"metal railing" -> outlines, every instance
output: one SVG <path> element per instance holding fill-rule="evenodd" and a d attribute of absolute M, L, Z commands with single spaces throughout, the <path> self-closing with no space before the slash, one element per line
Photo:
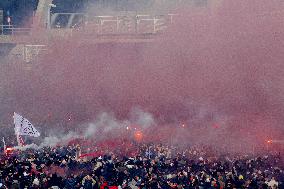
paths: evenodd
<path fill-rule="evenodd" d="M 99 34 L 154 34 L 159 33 L 165 30 L 168 26 L 174 22 L 174 18 L 177 14 L 170 14 L 166 15 L 159 15 L 155 16 L 149 15 L 124 16 L 98 16 L 92 17 L 92 20 L 88 20 L 88 24 L 85 25 L 86 27 L 90 26 L 93 32 Z"/>
<path fill-rule="evenodd" d="M 84 30 L 93 34 L 103 35 L 107 35 L 109 34 L 113 35 L 136 34 L 154 34 L 163 32 L 168 26 L 174 22 L 174 17 L 176 17 L 176 14 L 156 15 L 155 16 L 151 15 L 135 15 L 129 16 L 131 15 L 119 16 L 99 16 L 91 17 L 84 21 L 83 25 L 77 27 L 73 27 L 74 25 L 73 20 L 76 15 L 71 14 L 71 18 L 68 22 L 68 27 L 60 28 L 53 28 L 56 29 L 70 29 L 72 33 L 78 30 Z M 29 35 L 31 31 L 31 28 L 25 28 L 17 27 L 13 25 L 0 25 L 0 35 Z"/>
<path fill-rule="evenodd" d="M 159 33 L 166 29 L 168 25 L 172 24 L 175 20 L 176 14 L 154 15 L 122 15 L 116 16 L 110 15 L 88 16 L 83 14 L 67 13 L 56 13 L 52 15 L 52 20 L 51 24 L 52 28 L 57 29 L 71 29 L 75 31 L 78 30 L 82 30 L 86 29 L 92 31 L 92 33 L 99 34 L 146 34 L 144 33 L 152 34 Z M 60 22 L 60 19 L 63 15 L 67 20 Z M 77 17 L 77 22 L 75 21 Z"/>
<path fill-rule="evenodd" d="M 0 35 L 29 35 L 29 34 L 31 30 L 31 28 L 24 28 L 16 27 L 13 25 L 0 25 Z"/>

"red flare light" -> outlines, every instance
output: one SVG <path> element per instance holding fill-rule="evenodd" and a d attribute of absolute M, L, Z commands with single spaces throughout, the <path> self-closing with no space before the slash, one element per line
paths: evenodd
<path fill-rule="evenodd" d="M 8 155 L 12 154 L 14 152 L 14 148 L 10 147 L 7 147 L 5 150 L 5 154 Z"/>
<path fill-rule="evenodd" d="M 6 150 L 9 151 L 13 151 L 13 148 L 9 147 L 7 147 Z"/>
<path fill-rule="evenodd" d="M 134 133 L 135 140 L 137 141 L 141 141 L 143 137 L 143 135 L 141 131 L 138 131 Z"/>

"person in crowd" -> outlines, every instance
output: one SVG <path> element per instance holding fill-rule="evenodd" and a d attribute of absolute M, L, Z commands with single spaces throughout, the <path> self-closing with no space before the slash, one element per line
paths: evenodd
<path fill-rule="evenodd" d="M 90 175 L 86 175 L 82 180 L 82 185 L 83 189 L 92 189 L 93 187 L 96 183 L 96 182 Z"/>
<path fill-rule="evenodd" d="M 230 155 L 219 154 L 213 150 L 205 146 L 196 146 L 185 148 L 170 147 L 165 145 L 147 144 L 137 143 L 133 142 L 134 150 L 130 148 L 124 148 L 124 150 L 110 149 L 106 150 L 102 153 L 97 152 L 87 156 L 82 155 L 78 156 L 77 149 L 83 150 L 77 145 L 72 145 L 53 147 L 46 147 L 39 149 L 28 149 L 25 151 L 18 151 L 9 155 L 2 154 L 0 158 L 0 189 L 22 189 L 26 188 L 33 189 L 45 188 L 74 189 L 150 189 L 224 189 L 228 188 L 269 189 L 284 189 L 283 182 L 284 178 L 283 165 L 280 160 L 281 156 L 274 154 L 269 154 L 268 156 Z M 99 150 L 99 146 L 95 149 Z"/>

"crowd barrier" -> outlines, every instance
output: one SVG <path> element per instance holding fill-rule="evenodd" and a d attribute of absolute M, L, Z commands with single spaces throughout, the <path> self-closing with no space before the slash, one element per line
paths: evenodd
<path fill-rule="evenodd" d="M 0 25 L 0 35 L 28 35 L 30 33 L 31 29 L 32 28 L 25 28 L 17 27 L 13 25 Z"/>

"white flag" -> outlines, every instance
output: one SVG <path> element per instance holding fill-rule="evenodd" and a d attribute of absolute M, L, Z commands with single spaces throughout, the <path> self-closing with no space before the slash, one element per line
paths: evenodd
<path fill-rule="evenodd" d="M 18 135 L 26 135 L 35 137 L 39 137 L 40 135 L 40 134 L 35 128 L 27 119 L 16 113 L 14 113 L 14 117 L 15 133 Z"/>

